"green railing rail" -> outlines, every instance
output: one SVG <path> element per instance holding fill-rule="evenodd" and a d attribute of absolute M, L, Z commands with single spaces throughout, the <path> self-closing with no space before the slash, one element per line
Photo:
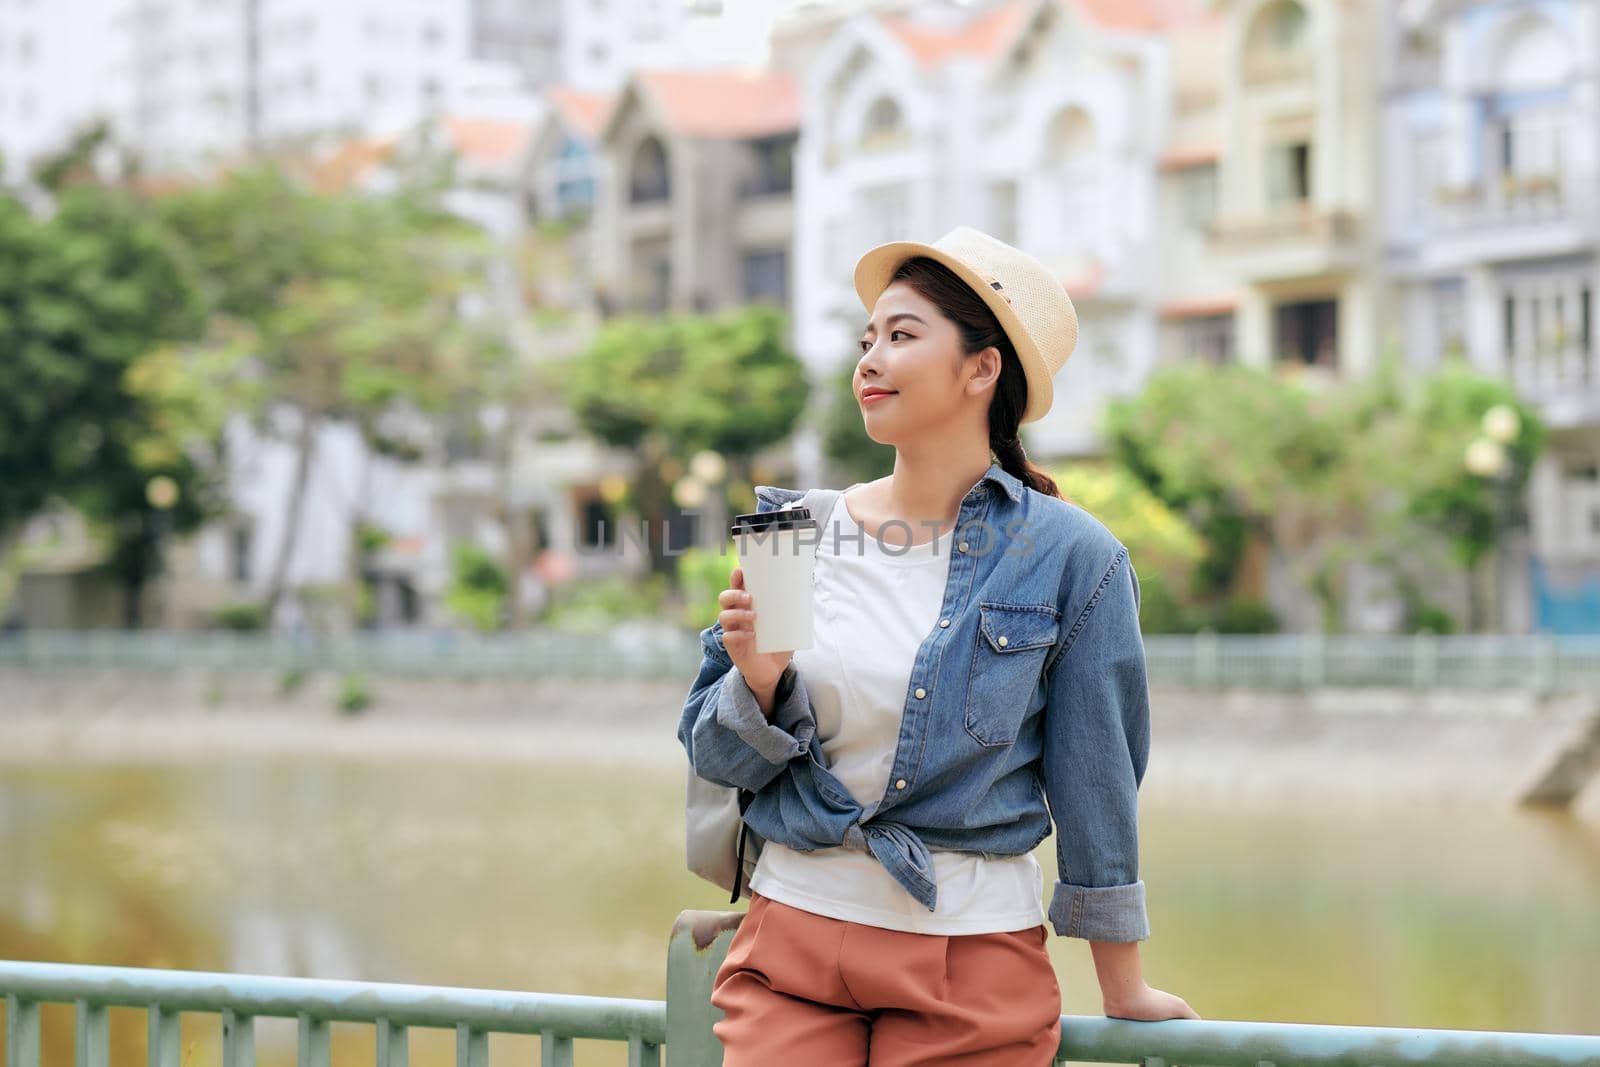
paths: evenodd
<path fill-rule="evenodd" d="M 107 1067 L 110 1006 L 146 1009 L 149 1067 L 179 1067 L 179 1013 L 196 1012 L 220 1016 L 225 1067 L 254 1064 L 253 1020 L 262 1016 L 298 1019 L 298 1067 L 330 1067 L 329 1025 L 334 1022 L 372 1023 L 377 1067 L 406 1067 L 409 1027 L 454 1029 L 457 1067 L 489 1067 L 488 1033 L 538 1034 L 543 1067 L 573 1067 L 576 1039 L 627 1042 L 629 1067 L 659 1066 L 665 1046 L 673 1067 L 717 1067 L 723 1052 L 711 1026 L 722 1013 L 709 1003 L 710 986 L 745 912 L 690 910 L 680 913 L 669 940 L 665 1001 L 151 969 L 0 961 L 0 994 L 5 995 L 6 1067 L 40 1067 L 39 1005 L 52 1002 L 76 1005 L 76 1067 Z M 1174 1020 L 1145 1022 L 1064 1015 L 1056 1063 L 1085 1062 L 1171 1067 L 1182 1064 L 1226 1067 L 1503 1067 L 1507 1065 L 1592 1065 L 1600 1063 L 1600 1036 L 1223 1021 Z"/>
<path fill-rule="evenodd" d="M 679 629 L 624 624 L 611 631 L 587 634 L 541 630 L 500 634 L 405 631 L 361 632 L 343 635 L 116 631 L 23 632 L 0 635 L 0 667 L 103 667 L 166 670 L 186 668 L 370 672 L 377 675 L 499 676 L 536 677 L 541 675 L 691 679 L 700 657 L 697 636 Z M 1188 686 L 1302 689 L 1324 686 L 1457 687 L 1549 690 L 1600 689 L 1600 634 L 1592 635 L 1197 635 L 1145 635 L 1146 656 L 1151 683 Z"/>

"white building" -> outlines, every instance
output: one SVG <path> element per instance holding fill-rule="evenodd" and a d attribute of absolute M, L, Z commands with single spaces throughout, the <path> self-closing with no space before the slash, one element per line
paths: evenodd
<path fill-rule="evenodd" d="M 1535 587 L 1533 619 L 1503 619 L 1505 625 L 1542 624 L 1540 599 L 1561 600 L 1559 590 L 1539 588 L 1542 574 L 1577 591 L 1600 572 L 1600 357 L 1594 337 L 1595 292 L 1600 286 L 1600 122 L 1600 7 L 1592 0 L 1406 4 L 1387 26 L 1385 113 L 1381 140 L 1389 275 L 1394 279 L 1396 336 L 1410 362 L 1422 367 L 1459 354 L 1484 373 L 1506 377 L 1540 412 L 1553 434 L 1535 474 L 1528 498 Z M 1590 603 L 1589 628 L 1600 621 Z"/>
<path fill-rule="evenodd" d="M 1154 351 L 1155 163 L 1165 142 L 1166 84 L 1161 19 L 1141 5 L 1030 0 L 971 10 L 962 5 L 916 5 L 906 13 L 873 12 L 848 20 L 816 53 L 805 74 L 805 123 L 797 162 L 796 307 L 799 349 L 820 379 L 841 372 L 854 357 L 866 316 L 853 289 L 852 264 L 870 246 L 898 238 L 931 241 L 957 224 L 975 225 L 1034 254 L 1054 269 L 1077 304 L 1082 340 L 1063 373 L 1071 383 L 1046 418 L 1023 428 L 1029 449 L 1055 456 L 1098 451 L 1095 417 L 1107 398 L 1137 388 Z M 803 443 L 813 477 L 820 463 L 814 440 Z"/>

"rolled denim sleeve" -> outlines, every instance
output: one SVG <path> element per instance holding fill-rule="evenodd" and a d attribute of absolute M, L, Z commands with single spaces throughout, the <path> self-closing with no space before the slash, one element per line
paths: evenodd
<path fill-rule="evenodd" d="M 1058 875 L 1047 915 L 1058 935 L 1102 941 L 1129 942 L 1149 938 L 1144 882 L 1139 878 L 1137 792 L 1145 772 L 1150 742 L 1149 702 L 1144 648 L 1138 618 L 1139 582 L 1125 547 L 1121 547 L 1063 640 L 1065 646 L 1047 672 L 1048 702 L 1044 720 L 1043 782 L 1056 833 Z"/>
<path fill-rule="evenodd" d="M 703 654 L 700 669 L 683 706 L 678 733 L 696 775 L 717 785 L 759 791 L 779 775 L 793 758 L 809 754 L 817 727 L 808 694 L 792 661 L 779 678 L 774 715 L 770 721 L 763 713 L 757 697 L 722 645 L 720 622 L 700 632 Z"/>

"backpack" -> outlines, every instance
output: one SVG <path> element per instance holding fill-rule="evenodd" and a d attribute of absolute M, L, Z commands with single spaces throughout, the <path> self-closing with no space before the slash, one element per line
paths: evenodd
<path fill-rule="evenodd" d="M 755 794 L 749 790 L 718 785 L 696 775 L 691 764 L 688 768 L 686 792 L 686 854 L 688 870 L 731 892 L 730 903 L 736 903 L 742 896 L 750 898 L 748 879 L 753 874 L 764 839 L 744 822 L 743 814 Z M 842 490 L 810 489 L 799 499 L 785 507 L 807 507 L 818 520 L 819 534 L 825 528 Z M 747 837 L 754 847 L 746 852 Z"/>

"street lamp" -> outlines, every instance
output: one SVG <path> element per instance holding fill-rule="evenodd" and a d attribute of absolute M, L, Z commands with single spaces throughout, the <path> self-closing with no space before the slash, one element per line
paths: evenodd
<path fill-rule="evenodd" d="M 145 487 L 145 497 L 153 512 L 150 534 L 150 546 L 152 565 L 150 578 L 155 578 L 163 569 L 163 543 L 169 531 L 171 511 L 179 499 L 180 491 L 177 482 L 168 475 L 155 475 L 148 480 Z"/>
<path fill-rule="evenodd" d="M 1503 543 L 1506 533 L 1514 524 L 1510 521 L 1515 505 L 1513 487 L 1515 467 L 1509 446 L 1516 440 L 1521 431 L 1521 419 L 1516 410 L 1508 404 L 1500 403 L 1487 408 L 1479 422 L 1483 434 L 1470 442 L 1465 453 L 1465 464 L 1470 473 L 1489 481 L 1495 498 L 1494 525 L 1494 548 L 1495 566 L 1494 589 L 1497 627 L 1501 621 L 1506 583 Z"/>

